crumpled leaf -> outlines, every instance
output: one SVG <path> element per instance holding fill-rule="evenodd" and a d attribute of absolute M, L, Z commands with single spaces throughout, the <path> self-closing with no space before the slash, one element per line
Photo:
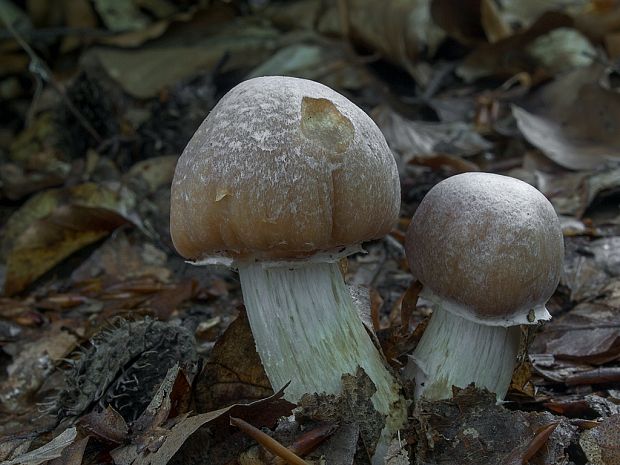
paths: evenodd
<path fill-rule="evenodd" d="M 557 358 L 591 364 L 603 364 L 620 358 L 620 317 L 609 311 L 612 307 L 603 304 L 585 302 L 578 305 L 567 314 L 560 317 L 554 323 L 557 329 L 548 335 L 540 336 L 546 340 L 546 352 L 552 354 Z"/>
<path fill-rule="evenodd" d="M 414 63 L 422 52 L 426 49 L 432 55 L 444 37 L 443 31 L 435 25 L 431 18 L 430 10 L 431 0 L 392 0 L 381 2 L 377 2 L 373 0 L 348 0 L 344 11 L 350 32 L 350 39 L 364 44 L 375 50 L 388 59 L 402 67 L 415 77 Z"/>
<path fill-rule="evenodd" d="M 472 82 L 481 78 L 491 76 L 507 79 L 521 72 L 526 72 L 533 74 L 537 71 L 543 70 L 543 63 L 539 62 L 528 50 L 528 46 L 538 38 L 558 28 L 570 27 L 574 24 L 571 18 L 563 14 L 548 12 L 540 18 L 529 28 L 491 44 L 481 44 L 471 53 L 466 58 L 457 69 L 457 74 L 467 82 Z"/>
<path fill-rule="evenodd" d="M 443 463 L 501 465 L 516 463 L 521 464 L 519 460 L 530 447 L 540 428 L 558 422 L 558 426 L 547 439 L 546 444 L 528 463 L 533 464 L 561 463 L 568 459 L 566 449 L 571 443 L 576 441 L 576 428 L 566 420 L 546 413 L 510 411 L 496 403 L 495 394 L 471 387 L 456 391 L 453 399 L 433 402 L 422 400 L 417 403 L 414 413 L 415 433 L 417 437 L 416 458 L 420 464 Z"/>
<path fill-rule="evenodd" d="M 81 427 L 101 440 L 115 444 L 120 444 L 126 440 L 129 434 L 129 429 L 127 424 L 123 417 L 109 404 L 104 410 L 98 411 L 96 410 L 80 418 L 79 423 Z"/>
<path fill-rule="evenodd" d="M 241 311 L 238 316 L 218 339 L 205 366 L 197 382 L 196 391 L 196 401 L 198 410 L 202 412 L 211 410 L 243 400 L 253 400 L 263 398 L 273 392 L 256 349 L 255 344 L 245 311 Z"/>
<path fill-rule="evenodd" d="M 61 261 L 79 249 L 104 237 L 117 228 L 129 221 L 129 208 L 133 202 L 133 198 L 123 191 L 119 193 L 91 183 L 87 183 L 70 188 L 49 190 L 35 196 L 27 202 L 8 220 L 2 242 L 2 250 L 7 262 L 7 271 L 5 285 L 5 294 L 10 295 L 22 291 L 31 283 Z"/>
<path fill-rule="evenodd" d="M 70 427 L 46 444 L 36 449 L 11 460 L 0 463 L 0 465 L 37 465 L 60 457 L 64 449 L 73 444 L 77 436 L 77 431 L 75 427 Z"/>
<path fill-rule="evenodd" d="M 581 302 L 587 299 L 592 300 L 597 298 L 604 294 L 605 287 L 612 286 L 616 278 L 620 276 L 619 259 L 616 249 L 619 243 L 618 237 L 612 237 L 599 239 L 585 243 L 577 238 L 566 241 L 566 250 L 561 283 L 569 288 L 571 301 Z M 607 303 L 604 297 L 599 303 L 613 308 L 613 302 Z"/>
<path fill-rule="evenodd" d="M 553 30 L 548 33 L 537 38 L 527 46 L 527 50 L 530 56 L 549 74 L 554 75 L 573 70 L 575 68 L 589 66 L 593 61 L 596 54 L 596 50 L 587 38 L 574 29 L 568 28 L 559 28 Z"/>
<path fill-rule="evenodd" d="M 359 368 L 355 376 L 348 374 L 342 375 L 342 390 L 339 395 L 313 394 L 305 394 L 299 402 L 300 411 L 296 412 L 296 417 L 301 423 L 305 420 L 321 421 L 344 424 L 357 424 L 360 436 L 369 458 L 373 456 L 375 447 L 385 423 L 385 418 L 374 409 L 371 399 L 376 390 L 375 386 L 363 369 Z"/>
<path fill-rule="evenodd" d="M 14 359 L 6 370 L 8 377 L 0 383 L 0 403 L 5 411 L 13 412 L 22 410 L 28 402 L 29 397 L 39 389 L 53 370 L 56 363 L 71 352 L 75 347 L 77 339 L 74 335 L 62 329 L 62 324 L 54 324 L 41 333 L 36 341 L 19 341 L 5 346 L 4 351 L 13 355 Z"/>
<path fill-rule="evenodd" d="M 378 106 L 373 113 L 373 118 L 383 133 L 392 151 L 399 156 L 399 162 L 401 166 L 417 158 L 421 159 L 434 157 L 439 154 L 462 156 L 472 155 L 491 148 L 492 144 L 476 133 L 472 126 L 462 122 L 446 123 L 437 123 L 408 120 L 386 106 Z"/>
<path fill-rule="evenodd" d="M 167 282 L 172 274 L 166 266 L 167 254 L 149 242 L 144 242 L 144 236 L 133 230 L 120 230 L 115 234 L 107 239 L 96 251 L 72 272 L 71 279 L 75 282 L 85 282 L 98 277 L 105 277 L 108 281 L 112 280 L 116 282 L 128 281 L 134 279 L 151 277 L 156 279 L 160 282 Z"/>
<path fill-rule="evenodd" d="M 546 12 L 552 10 L 557 12 L 570 13 L 575 13 L 580 12 L 584 8 L 590 7 L 590 0 L 498 0 L 499 11 L 506 22 L 517 24 L 522 27 L 528 27 L 532 24 Z"/>
<path fill-rule="evenodd" d="M 359 90 L 370 84 L 370 79 L 365 69 L 347 58 L 344 47 L 335 43 L 329 47 L 320 43 L 298 43 L 287 46 L 279 50 L 271 57 L 256 67 L 248 74 L 247 79 L 262 76 L 293 76 L 318 81 L 330 87 L 337 89 L 348 89 Z"/>
<path fill-rule="evenodd" d="M 115 31 L 137 30 L 145 27 L 148 23 L 148 18 L 141 12 L 136 4 L 131 0 L 93 0 L 97 11 L 105 24 L 110 30 Z"/>
<path fill-rule="evenodd" d="M 555 399 L 545 403 L 543 406 L 553 412 L 571 418 L 591 418 L 606 417 L 620 413 L 620 406 L 615 404 L 610 400 L 595 394 L 583 396 L 572 396 L 567 399 L 560 398 L 556 400 Z"/>
<path fill-rule="evenodd" d="M 204 426 L 209 426 L 214 433 L 216 439 L 229 439 L 235 432 L 229 423 L 230 416 L 243 418 L 250 422 L 258 427 L 267 426 L 273 426 L 278 417 L 285 415 L 289 415 L 294 405 L 282 399 L 282 391 L 268 398 L 248 404 L 237 404 L 218 410 L 181 419 L 169 429 L 162 428 L 158 429 L 159 443 L 156 451 L 140 451 L 136 445 L 126 446 L 113 450 L 111 454 L 118 465 L 166 465 L 192 435 Z M 202 454 L 207 458 L 214 443 L 197 439 Z"/>
<path fill-rule="evenodd" d="M 620 152 L 620 93 L 608 86 L 606 72 L 599 64 L 591 67 L 575 70 L 555 80 L 533 96 L 527 104 L 527 109 L 513 106 L 513 114 L 520 130 L 529 142 L 541 150 L 546 156 L 563 167 L 574 170 L 594 169 L 603 165 L 609 160 L 617 160 Z"/>
<path fill-rule="evenodd" d="M 222 72 L 243 69 L 250 69 L 268 58 L 277 46 L 278 33 L 274 29 L 264 26 L 256 26 L 251 21 L 245 22 L 240 21 L 233 23 L 217 34 L 192 42 L 191 45 L 161 44 L 156 47 L 146 47 L 135 49 L 117 49 L 97 47 L 87 53 L 99 61 L 109 76 L 117 82 L 126 92 L 135 97 L 144 99 L 156 96 L 162 90 L 175 84 L 179 81 L 197 74 L 206 69 L 212 69 L 225 57 L 229 57 L 222 65 Z"/>
<path fill-rule="evenodd" d="M 579 442 L 588 459 L 592 465 L 616 465 L 620 464 L 620 414 L 617 414 L 603 420 L 598 426 L 582 433 Z"/>
<path fill-rule="evenodd" d="M 129 171 L 124 177 L 126 183 L 133 187 L 133 183 L 143 184 L 145 192 L 150 194 L 156 192 L 161 186 L 169 186 L 172 181 L 178 157 L 171 154 L 171 156 L 152 157 L 134 164 Z M 132 189 L 135 191 L 138 189 Z"/>
<path fill-rule="evenodd" d="M 510 34 L 509 28 L 497 13 L 497 6 L 486 0 L 434 0 L 431 8 L 433 20 L 450 36 L 464 44 L 474 45 L 487 41 L 494 42 Z"/>
<path fill-rule="evenodd" d="M 49 462 L 49 465 L 81 465 L 83 461 L 83 457 L 89 440 L 89 436 L 83 438 L 76 441 L 72 444 L 67 447 L 62 451 L 61 456 Z"/>
<path fill-rule="evenodd" d="M 553 172 L 536 171 L 536 178 L 538 182 L 537 188 L 547 196 L 558 214 L 569 215 L 573 217 L 582 218 L 590 206 L 620 190 L 620 169 L 605 169 L 605 170 L 569 172 L 564 170 Z M 587 216 L 592 216 L 591 210 Z"/>

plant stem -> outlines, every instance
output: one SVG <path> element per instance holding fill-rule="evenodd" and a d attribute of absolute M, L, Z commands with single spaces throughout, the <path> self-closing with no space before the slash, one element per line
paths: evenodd
<path fill-rule="evenodd" d="M 416 386 L 415 394 L 417 399 L 422 396 L 433 401 L 452 397 L 452 386 L 463 388 L 472 383 L 496 393 L 498 400 L 502 400 L 508 391 L 519 348 L 520 337 L 519 326 L 504 327 L 500 326 L 488 326 L 471 321 L 454 314 L 438 304 L 434 306 L 434 310 L 429 323 L 404 372 L 406 378 L 415 378 Z"/>

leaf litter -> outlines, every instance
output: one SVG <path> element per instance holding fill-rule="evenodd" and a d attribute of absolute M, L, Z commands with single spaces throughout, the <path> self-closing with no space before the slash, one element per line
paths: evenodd
<path fill-rule="evenodd" d="M 404 231 L 419 202 L 433 185 L 454 173 L 482 170 L 515 176 L 534 185 L 550 199 L 562 221 L 567 253 L 560 285 L 548 306 L 554 319 L 523 337 L 534 339 L 515 373 L 506 404 L 496 405 L 493 396 L 472 387 L 457 391 L 451 400 L 411 404 L 409 420 L 389 446 L 385 464 L 470 463 L 617 463 L 620 364 L 620 242 L 620 182 L 618 112 L 619 9 L 615 2 L 581 0 L 577 2 L 410 0 L 381 3 L 359 0 L 328 4 L 313 0 L 204 2 L 132 1 L 19 2 L 0 0 L 0 17 L 12 27 L 0 29 L 0 97 L 3 101 L 0 137 L 0 366 L 0 459 L 7 463 L 153 463 L 282 463 L 229 423 L 231 415 L 257 428 L 310 463 L 368 464 L 381 424 L 368 401 L 374 388 L 364 373 L 344 376 L 341 396 L 307 395 L 296 407 L 274 394 L 262 367 L 243 310 L 239 281 L 229 270 L 192 268 L 176 255 L 169 234 L 170 183 L 177 158 L 198 125 L 225 92 L 243 79 L 263 75 L 291 75 L 318 80 L 351 98 L 377 121 L 398 163 L 403 199 L 400 222 L 388 237 L 366 245 L 368 254 L 349 257 L 342 267 L 368 330 L 391 366 L 398 371 L 423 333 L 430 310 L 418 297 L 403 252 Z"/>

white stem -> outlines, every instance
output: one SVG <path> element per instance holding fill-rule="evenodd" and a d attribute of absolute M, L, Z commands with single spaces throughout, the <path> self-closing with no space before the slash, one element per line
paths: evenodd
<path fill-rule="evenodd" d="M 273 264 L 247 263 L 238 265 L 244 301 L 257 349 L 268 377 L 274 389 L 278 390 L 291 381 L 284 394 L 287 399 L 296 403 L 305 393 L 316 393 L 338 394 L 341 390 L 341 376 L 346 373 L 355 374 L 358 367 L 362 367 L 378 389 L 372 398 L 373 405 L 377 411 L 387 416 L 385 428 L 393 433 L 404 422 L 405 407 L 398 393 L 399 386 L 385 367 L 382 358 L 365 329 L 345 284 L 337 263 L 324 263 L 308 262 L 295 267 Z"/>
<path fill-rule="evenodd" d="M 483 387 L 496 394 L 498 400 L 503 400 L 509 388 L 519 348 L 520 338 L 519 327 L 487 326 L 460 317 L 443 308 L 440 304 L 436 304 L 429 323 L 404 372 L 404 376 L 409 379 L 415 378 L 416 386 L 416 398 L 422 396 L 428 399 L 435 400 L 452 397 L 452 386 L 463 388 L 472 383 L 479 387 Z"/>

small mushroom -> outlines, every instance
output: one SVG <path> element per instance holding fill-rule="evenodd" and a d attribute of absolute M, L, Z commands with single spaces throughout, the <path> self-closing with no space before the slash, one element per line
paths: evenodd
<path fill-rule="evenodd" d="M 387 416 L 393 427 L 403 420 L 404 411 L 397 384 L 365 329 L 343 279 L 338 263 L 341 257 L 359 250 L 361 242 L 382 237 L 388 233 L 398 218 L 400 199 L 400 185 L 395 161 L 379 129 L 363 111 L 340 94 L 319 83 L 290 77 L 261 77 L 242 82 L 224 96 L 197 130 L 178 161 L 172 187 L 171 206 L 171 235 L 177 251 L 184 257 L 197 263 L 225 263 L 238 268 L 244 301 L 258 352 L 273 388 L 278 390 L 290 382 L 285 392 L 286 399 L 297 402 L 304 393 L 323 392 L 335 394 L 341 391 L 341 376 L 362 367 L 377 387 L 372 402 L 377 411 Z"/>
<path fill-rule="evenodd" d="M 528 184 L 514 178 L 486 173 L 466 173 L 448 178 L 432 188 L 420 204 L 407 231 L 406 250 L 412 274 L 423 284 L 422 296 L 432 303 L 433 315 L 404 372 L 405 378 L 415 378 L 417 395 L 432 399 L 450 398 L 453 386 L 464 387 L 472 383 L 496 393 L 498 400 L 503 399 L 509 387 L 520 343 L 519 325 L 527 325 L 551 318 L 544 305 L 557 287 L 561 272 L 564 246 L 560 223 L 552 206 L 540 192 Z"/>

